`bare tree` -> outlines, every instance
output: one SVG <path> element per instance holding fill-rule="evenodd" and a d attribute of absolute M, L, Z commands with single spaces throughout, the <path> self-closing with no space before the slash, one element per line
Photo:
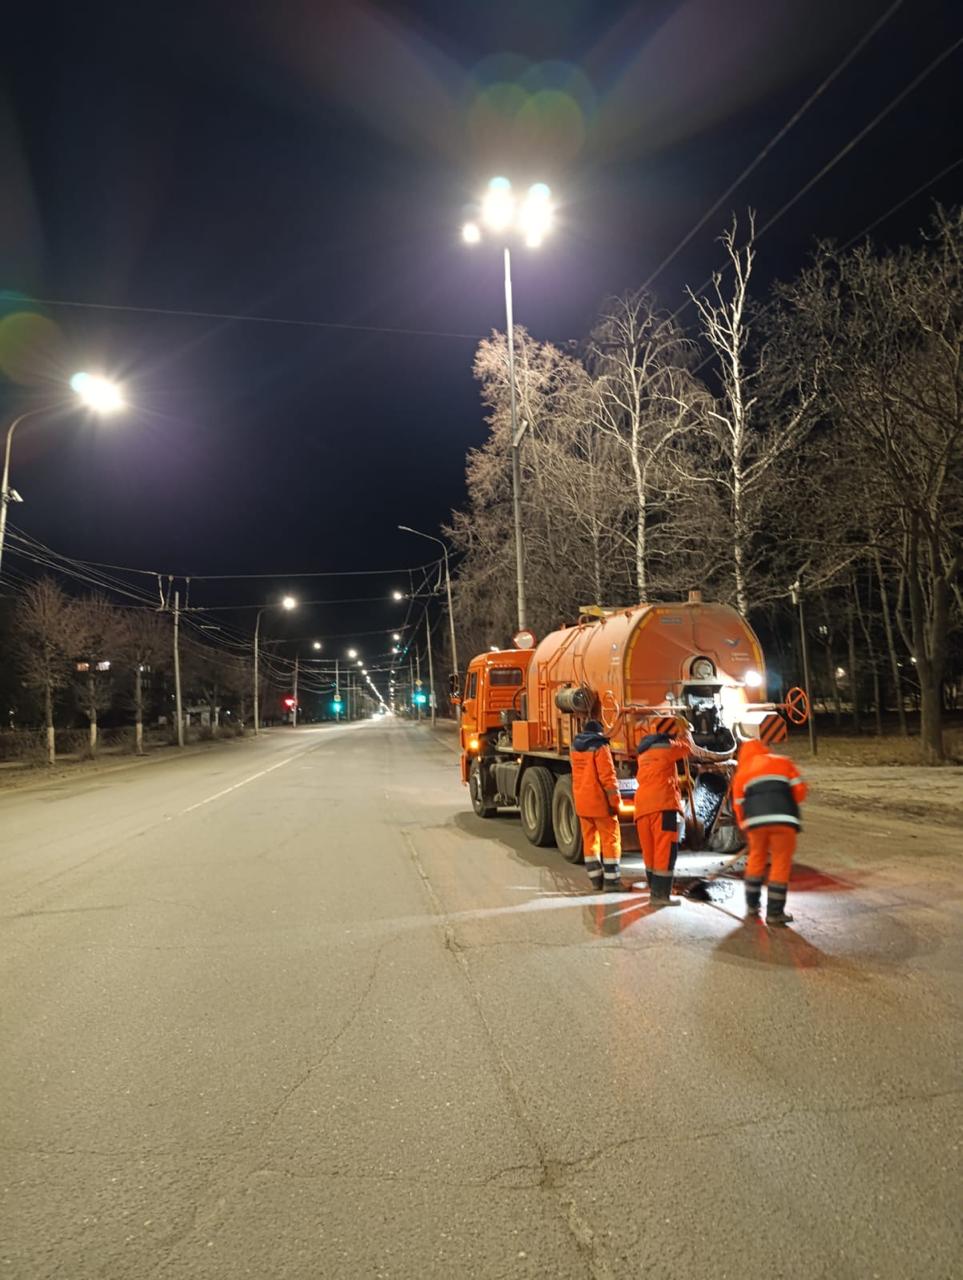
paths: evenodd
<path fill-rule="evenodd" d="M 664 451 L 669 443 L 683 432 L 694 430 L 695 410 L 705 394 L 686 369 L 693 352 L 672 319 L 657 312 L 652 298 L 641 291 L 608 300 L 590 340 L 588 361 L 595 388 L 595 419 L 599 430 L 617 445 L 631 479 L 630 491 L 634 497 L 633 539 L 635 594 L 640 601 L 650 598 L 653 522 L 664 516 L 670 504 Z"/>
<path fill-rule="evenodd" d="M 712 501 L 712 528 L 708 531 L 707 546 L 725 530 L 734 604 L 744 615 L 774 591 L 784 590 L 767 569 L 772 542 L 759 534 L 771 527 L 785 495 L 783 472 L 813 424 L 817 390 L 817 364 L 801 365 L 785 341 L 783 328 L 777 327 L 770 341 L 753 341 L 749 291 L 755 257 L 755 220 L 750 211 L 747 241 L 741 245 L 736 217 L 720 239 L 727 252 L 730 281 L 726 284 L 723 270 L 713 274 L 710 294 L 704 298 L 689 291 L 698 313 L 704 338 L 718 362 L 720 389 L 718 396 L 702 401 L 703 441 L 698 450 L 702 468 L 685 461 L 678 467 L 682 480 L 698 492 L 700 502 L 722 495 L 724 502 Z"/>
<path fill-rule="evenodd" d="M 135 750 L 138 755 L 143 755 L 144 690 L 145 676 L 152 676 L 168 667 L 171 653 L 170 623 L 156 612 L 145 610 L 130 610 L 123 619 L 119 649 L 133 677 L 133 701 L 135 720 Z"/>
<path fill-rule="evenodd" d="M 849 433 L 860 456 L 863 486 L 879 494 L 888 520 L 876 533 L 886 541 L 886 559 L 894 563 L 897 579 L 893 615 L 916 668 L 920 686 L 922 755 L 931 764 L 943 759 L 941 694 L 951 632 L 962 616 L 959 576 L 963 555 L 963 212 L 938 212 L 931 240 L 919 248 L 878 256 L 868 244 L 845 256 L 823 248 L 813 266 L 784 294 L 794 308 L 800 348 L 817 346 L 824 371 L 824 407 L 839 429 Z"/>
<path fill-rule="evenodd" d="M 99 713 L 113 705 L 112 677 L 115 665 L 123 665 L 122 653 L 125 636 L 125 622 L 119 611 L 102 595 L 93 595 L 69 602 L 68 609 L 72 622 L 78 658 L 75 683 L 80 707 L 89 722 L 89 748 L 92 756 L 97 755 Z"/>
<path fill-rule="evenodd" d="M 54 719 L 55 694 L 70 683 L 78 650 L 77 617 L 68 597 L 51 578 L 43 578 L 25 589 L 15 616 L 15 639 L 18 664 L 23 681 L 27 686 L 40 692 L 43 697 L 47 763 L 53 766 L 56 756 L 56 735 Z"/>

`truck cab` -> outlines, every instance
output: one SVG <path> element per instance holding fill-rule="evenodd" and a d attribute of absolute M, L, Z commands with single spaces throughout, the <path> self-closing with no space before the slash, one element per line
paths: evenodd
<path fill-rule="evenodd" d="M 474 658 L 468 668 L 461 691 L 461 713 L 460 732 L 462 781 L 471 787 L 472 765 L 478 758 L 491 754 L 498 737 L 503 734 L 510 735 L 512 721 L 522 718 L 522 700 L 525 691 L 527 674 L 533 652 L 517 649 L 489 651 Z"/>

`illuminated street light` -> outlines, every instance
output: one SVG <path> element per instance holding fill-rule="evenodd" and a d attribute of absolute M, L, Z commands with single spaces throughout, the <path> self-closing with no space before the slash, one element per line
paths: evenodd
<path fill-rule="evenodd" d="M 397 602 L 401 602 L 404 598 L 404 594 L 400 590 L 396 590 L 392 592 L 392 599 Z"/>
<path fill-rule="evenodd" d="M 408 532 L 412 534 L 435 542 L 441 546 L 443 551 L 451 649 L 453 671 L 458 672 L 458 660 L 453 611 L 450 570 L 447 544 L 441 539 L 408 526 L 398 525 L 399 530 Z"/>
<path fill-rule="evenodd" d="M 314 641 L 312 646 L 315 651 L 320 651 L 322 648 L 322 643 L 319 641 Z"/>
<path fill-rule="evenodd" d="M 401 637 L 400 633 L 394 632 L 392 635 L 392 639 L 397 642 L 401 641 Z"/>
<path fill-rule="evenodd" d="M 499 232 L 509 230 L 515 218 L 515 199 L 509 180 L 503 177 L 496 177 L 491 180 L 483 198 L 481 207 L 482 221 L 489 230 Z"/>
<path fill-rule="evenodd" d="M 125 407 L 123 396 L 117 385 L 100 376 L 82 372 L 73 375 L 69 384 L 83 405 L 99 415 L 109 415 Z M 0 485 L 0 564 L 1 568 L 8 508 L 11 502 L 21 501 L 19 495 L 10 487 L 9 480 L 11 453 L 14 434 L 19 424 L 29 418 L 49 411 L 57 405 L 47 404 L 20 414 L 11 422 L 6 432 L 2 481 Z"/>
<path fill-rule="evenodd" d="M 482 241 L 482 227 L 495 234 L 503 236 L 504 276 L 510 393 L 513 513 L 516 566 L 517 613 L 519 631 L 527 628 L 523 560 L 523 537 L 522 533 L 520 447 L 526 424 L 519 429 L 517 418 L 517 393 L 514 348 L 514 330 L 510 248 L 507 241 L 511 231 L 520 234 L 529 248 L 538 248 L 553 225 L 553 210 L 550 187 L 540 182 L 530 186 L 524 199 L 519 203 L 513 193 L 510 181 L 503 176 L 491 179 L 480 203 L 481 215 L 480 222 L 470 222 L 463 227 L 462 235 L 465 242 L 474 246 Z"/>
<path fill-rule="evenodd" d="M 254 727 L 255 736 L 259 733 L 259 635 L 261 616 L 266 609 L 280 607 L 287 611 L 291 611 L 297 607 L 297 601 L 293 596 L 285 595 L 278 604 L 268 604 L 257 610 L 253 644 L 253 663 Z"/>
<path fill-rule="evenodd" d="M 72 375 L 69 385 L 84 405 L 100 414 L 108 414 L 116 412 L 125 407 L 123 395 L 118 385 L 101 376 L 82 371 Z"/>
<path fill-rule="evenodd" d="M 356 659 L 358 655 L 358 651 L 352 647 L 347 650 L 347 657 L 350 659 Z"/>

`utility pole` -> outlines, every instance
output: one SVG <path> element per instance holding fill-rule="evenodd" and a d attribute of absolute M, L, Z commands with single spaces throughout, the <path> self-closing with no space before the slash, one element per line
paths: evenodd
<path fill-rule="evenodd" d="M 299 655 L 296 653 L 294 662 L 293 679 L 293 687 L 292 692 L 294 700 L 292 710 L 292 727 L 297 727 L 298 709 L 298 689 L 299 667 Z"/>
<path fill-rule="evenodd" d="M 259 609 L 256 615 L 256 620 L 253 644 L 253 701 L 254 733 L 258 736 L 260 725 L 260 712 L 259 703 L 260 699 L 259 680 L 259 631 L 261 616 L 263 609 Z"/>
<path fill-rule="evenodd" d="M 179 624 L 180 616 L 179 591 L 174 591 L 173 629 L 173 655 L 175 686 L 175 709 L 177 728 L 177 744 L 179 748 L 184 748 L 184 731 L 179 650 Z"/>
<path fill-rule="evenodd" d="M 811 693 L 811 689 L 808 644 L 805 626 L 803 592 L 800 575 L 790 589 L 793 602 L 797 606 L 800 637 L 801 655 L 803 667 L 804 689 L 809 706 L 808 729 L 811 753 L 814 758 L 817 754 L 817 742 L 814 713 L 814 706 Z"/>
<path fill-rule="evenodd" d="M 341 707 L 340 694 L 339 671 L 339 661 L 336 657 L 335 662 L 335 701 L 336 709 L 335 713 L 336 723 L 340 721 L 341 716 L 340 705 Z"/>
<path fill-rule="evenodd" d="M 525 426 L 519 431 L 517 419 L 517 399 L 513 323 L 513 309 L 510 248 L 506 245 L 504 249 L 504 278 L 510 393 L 511 454 L 513 513 L 516 560 L 516 581 L 518 628 L 523 631 L 526 627 L 526 608 L 524 574 L 524 550 L 521 505 L 521 486 L 520 445 Z"/>
<path fill-rule="evenodd" d="M 426 608 L 425 618 L 426 622 L 426 637 L 429 680 L 429 697 L 430 717 L 432 729 L 436 724 L 436 715 L 432 651 L 431 644 L 431 626 L 429 614 Z"/>
<path fill-rule="evenodd" d="M 416 699 L 421 692 L 421 685 L 420 653 L 416 646 L 415 655 L 416 676 L 415 685 L 416 692 L 414 696 Z M 417 711 L 417 719 L 419 723 L 422 719 L 422 710 L 420 701 L 416 701 Z"/>

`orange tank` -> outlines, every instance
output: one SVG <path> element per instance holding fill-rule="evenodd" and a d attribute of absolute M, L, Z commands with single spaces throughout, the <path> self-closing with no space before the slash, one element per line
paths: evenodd
<path fill-rule="evenodd" d="M 717 707 L 716 721 L 731 730 L 737 722 L 747 726 L 760 721 L 757 713 L 765 704 L 765 665 L 760 645 L 748 622 L 729 606 L 693 599 L 686 603 L 642 605 L 621 610 L 584 614 L 578 624 L 550 633 L 536 646 L 528 667 L 522 717 L 512 727 L 513 746 L 520 750 L 566 751 L 578 727 L 578 716 L 563 709 L 581 691 L 586 712 L 600 719 L 611 738 L 614 752 L 632 752 L 642 727 L 654 719 L 684 717 L 704 733 L 711 732 L 708 724 L 698 725 L 699 712 L 706 713 L 709 700 Z"/>

